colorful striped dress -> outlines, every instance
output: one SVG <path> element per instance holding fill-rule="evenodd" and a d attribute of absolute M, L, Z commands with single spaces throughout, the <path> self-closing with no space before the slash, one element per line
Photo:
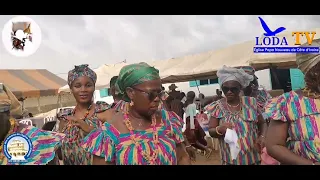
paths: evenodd
<path fill-rule="evenodd" d="M 81 129 L 80 131 L 80 138 L 78 138 L 78 140 L 71 142 L 70 143 L 67 139 L 62 142 L 61 150 L 62 154 L 63 160 L 64 165 L 91 165 L 92 163 L 92 155 L 83 150 L 80 145 L 81 141 L 84 137 L 85 136 L 83 131 Z M 104 102 L 98 101 L 95 106 L 95 110 L 94 114 L 90 118 L 86 118 L 85 121 L 86 123 L 95 128 L 98 128 L 102 126 L 103 122 L 102 122 L 98 119 L 97 114 L 105 111 L 109 109 L 110 109 L 110 105 Z M 70 110 L 67 112 L 63 112 L 64 117 L 69 115 L 69 116 L 73 114 L 74 110 Z M 74 136 L 69 134 L 70 131 L 66 131 L 66 136 L 69 137 Z M 74 128 L 76 127 L 71 127 Z"/>
<path fill-rule="evenodd" d="M 238 143 L 240 148 L 240 152 L 235 160 L 232 160 L 229 145 L 224 141 L 224 137 L 219 138 L 220 150 L 220 155 L 223 164 L 234 165 L 248 165 L 259 164 L 261 160 L 259 152 L 256 149 L 254 145 L 255 142 L 258 138 L 258 119 L 257 106 L 256 99 L 251 97 L 241 96 L 241 102 L 242 110 L 239 112 L 230 112 L 227 108 L 222 101 L 225 101 L 225 98 L 214 102 L 205 107 L 205 111 L 207 111 L 210 115 L 212 117 L 219 119 L 219 125 L 226 123 L 232 123 L 236 132 L 238 136 Z"/>
<path fill-rule="evenodd" d="M 87 151 L 97 156 L 105 158 L 106 162 L 111 162 L 117 165 L 146 165 L 149 163 L 144 159 L 139 147 L 148 154 L 153 154 L 154 152 L 155 145 L 153 141 L 153 132 L 152 127 L 143 131 L 133 131 L 138 139 L 136 144 L 130 137 L 130 133 L 121 133 L 112 125 L 107 122 L 101 127 L 103 128 L 94 130 L 83 140 L 82 147 Z M 183 124 L 182 119 L 172 112 L 169 112 L 165 110 L 161 110 L 163 124 L 158 124 L 156 127 L 159 138 L 159 142 L 158 146 L 160 151 L 156 159 L 156 164 L 163 165 L 173 165 L 177 164 L 176 150 L 176 144 L 183 142 L 182 128 Z"/>
<path fill-rule="evenodd" d="M 126 104 L 127 102 L 123 100 L 120 100 L 120 102 L 119 100 L 113 108 L 117 111 L 121 111 L 125 109 L 126 108 Z"/>
<path fill-rule="evenodd" d="M 294 91 L 291 91 L 273 99 L 266 108 L 266 112 L 268 116 L 273 120 L 279 120 L 283 122 L 288 122 L 289 124 L 288 132 L 289 140 L 287 144 L 288 149 L 294 153 L 300 156 L 313 161 L 314 162 L 320 162 L 320 132 L 319 134 L 320 126 L 320 100 L 306 97 Z"/>
<path fill-rule="evenodd" d="M 265 107 L 270 99 L 272 98 L 271 95 L 264 89 L 260 89 L 262 90 L 258 90 L 256 100 L 257 100 L 257 104 L 260 115 L 261 114 L 265 112 Z"/>
<path fill-rule="evenodd" d="M 8 159 L 4 156 L 3 152 L 0 152 L 0 165 L 45 165 L 56 158 L 56 154 L 55 152 L 61 144 L 61 142 L 64 138 L 65 136 L 64 134 L 47 131 L 44 131 L 35 127 L 22 124 L 19 124 L 17 129 L 14 133 L 18 132 L 23 134 L 29 137 L 31 140 L 33 147 L 32 152 L 29 158 L 26 159 L 27 162 L 23 162 L 15 163 L 8 162 Z"/>

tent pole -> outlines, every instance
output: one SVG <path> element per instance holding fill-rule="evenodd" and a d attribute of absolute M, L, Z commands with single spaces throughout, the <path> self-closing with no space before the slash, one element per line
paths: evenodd
<path fill-rule="evenodd" d="M 61 100 L 61 93 L 58 94 L 57 102 L 56 115 L 58 113 L 59 106 L 60 104 L 60 109 L 62 107 Z M 56 116 L 55 116 L 55 118 L 58 118 Z M 55 119 L 55 120 L 56 120 L 56 119 Z"/>
<path fill-rule="evenodd" d="M 40 114 L 41 112 L 40 99 L 40 98 L 41 97 L 37 98 L 38 104 L 38 110 Z"/>
<path fill-rule="evenodd" d="M 199 93 L 200 95 L 200 90 L 196 79 L 195 78 L 194 76 L 194 81 L 196 82 L 196 86 Z"/>

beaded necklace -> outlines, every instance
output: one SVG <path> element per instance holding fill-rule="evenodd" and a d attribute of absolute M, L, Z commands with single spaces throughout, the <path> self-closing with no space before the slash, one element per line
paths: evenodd
<path fill-rule="evenodd" d="M 239 111 L 232 111 L 232 109 L 230 109 L 229 105 L 227 101 L 226 99 L 225 101 L 227 105 L 226 107 L 227 107 L 228 114 L 233 117 L 235 117 L 239 115 L 241 115 L 243 109 L 241 97 L 239 103 L 239 104 L 233 108 L 240 106 L 240 107 Z M 229 123 L 233 123 L 231 124 L 235 125 L 234 123 L 236 122 L 232 121 Z"/>
<path fill-rule="evenodd" d="M 12 118 L 8 121 L 10 121 L 10 128 L 7 134 L 4 139 L 1 143 L 0 148 L 0 160 L 3 160 L 4 156 L 4 153 L 2 153 L 3 149 L 4 141 L 5 143 L 6 138 L 12 134 L 16 131 L 18 126 L 17 125 L 16 121 Z"/>
<path fill-rule="evenodd" d="M 240 99 L 239 104 L 235 105 L 236 106 L 230 105 L 227 101 L 227 99 L 225 99 L 226 105 L 227 105 L 227 109 L 230 113 L 231 114 L 240 114 L 242 111 L 243 106 L 242 108 L 242 101 L 240 97 Z M 233 110 L 229 108 L 232 107 L 230 108 L 235 108 L 239 107 L 240 105 L 240 109 L 237 111 L 231 111 Z"/>
<path fill-rule="evenodd" d="M 314 92 L 310 89 L 308 87 L 304 87 L 306 88 L 302 89 L 303 94 L 306 96 L 310 98 L 316 99 L 320 99 L 320 94 L 316 92 Z"/>
<path fill-rule="evenodd" d="M 139 144 L 137 140 L 137 136 L 134 132 L 134 128 L 132 126 L 131 122 L 129 118 L 129 113 L 126 111 L 124 114 L 124 121 L 126 126 L 130 132 L 130 137 L 131 139 L 138 148 L 143 157 L 147 162 L 147 164 L 152 165 L 156 165 L 157 163 L 159 151 L 159 140 L 158 133 L 156 127 L 156 118 L 154 114 L 152 117 L 152 124 L 151 124 L 153 131 L 153 143 L 155 146 L 155 148 L 151 156 L 150 154 L 149 154 L 145 151 L 143 149 L 141 145 L 142 144 Z M 160 125 L 164 125 L 163 124 L 162 120 Z"/>
<path fill-rule="evenodd" d="M 74 142 L 78 140 L 79 138 L 80 132 L 80 128 L 74 125 L 74 122 L 70 121 L 68 121 L 66 125 L 62 131 L 62 132 L 66 134 L 66 138 L 68 142 Z M 88 107 L 86 112 L 83 118 L 84 121 L 88 116 L 89 115 L 92 104 L 91 103 L 89 107 Z M 76 115 L 75 114 L 77 107 L 76 107 L 73 112 L 72 115 Z M 70 133 L 65 133 L 68 132 Z"/>

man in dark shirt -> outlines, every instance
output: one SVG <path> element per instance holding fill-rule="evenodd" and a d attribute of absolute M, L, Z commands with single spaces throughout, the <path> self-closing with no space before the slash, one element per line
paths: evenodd
<path fill-rule="evenodd" d="M 181 99 L 181 93 L 180 96 L 177 97 L 172 100 L 170 105 L 171 109 L 171 111 L 174 111 L 179 117 L 183 118 L 184 111 L 183 110 L 183 103 L 181 101 L 182 97 Z"/>

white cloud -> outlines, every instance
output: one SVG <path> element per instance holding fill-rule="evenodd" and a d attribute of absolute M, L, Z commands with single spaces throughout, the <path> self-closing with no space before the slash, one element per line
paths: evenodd
<path fill-rule="evenodd" d="M 26 58 L 20 58 L 14 57 L 5 51 L 1 39 L 0 48 L 0 68 L 44 68 L 55 73 L 65 73 L 76 64 L 88 63 L 93 67 L 97 67 L 102 64 L 110 64 L 119 62 L 125 59 L 129 62 L 159 60 L 199 53 L 214 49 L 222 48 L 237 43 L 254 39 L 254 37 L 262 34 L 262 30 L 257 16 L 209 16 L 196 15 L 192 16 L 31 16 L 38 24 L 42 31 L 42 43 L 36 54 Z M 289 30 L 297 30 L 320 27 L 320 16 L 263 16 L 265 20 L 272 29 L 281 26 L 285 27 Z M 0 24 L 4 25 L 8 20 L 15 16 L 0 16 Z"/>

